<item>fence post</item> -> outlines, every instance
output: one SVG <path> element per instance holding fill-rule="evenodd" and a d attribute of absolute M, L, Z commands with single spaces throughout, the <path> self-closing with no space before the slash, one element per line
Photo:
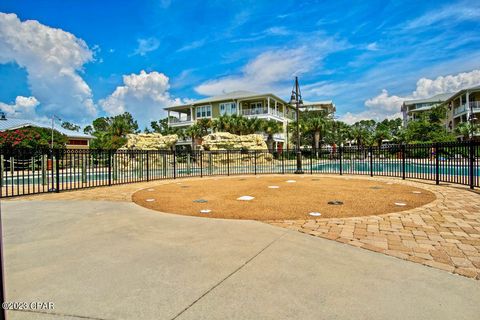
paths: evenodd
<path fill-rule="evenodd" d="M 256 176 L 257 172 L 257 150 L 254 150 L 254 173 Z"/>
<path fill-rule="evenodd" d="M 285 154 L 283 150 L 282 151 L 282 155 L 281 153 L 282 159 L 282 164 L 281 162 L 282 166 L 282 174 L 285 174 L 285 169 L 284 158 L 284 154 Z"/>
<path fill-rule="evenodd" d="M 14 173 L 14 169 L 15 165 L 14 157 L 12 155 L 10 158 L 10 173 L 13 178 Z"/>
<path fill-rule="evenodd" d="M 439 177 L 439 160 L 438 147 L 438 143 L 435 143 L 434 147 L 435 153 L 435 177 L 436 185 L 439 185 L 440 178 Z"/>
<path fill-rule="evenodd" d="M 46 167 L 47 157 L 49 157 L 42 152 L 41 161 L 41 167 L 42 185 L 47 185 L 46 172 Z"/>
<path fill-rule="evenodd" d="M 208 171 L 209 175 L 212 175 L 213 168 L 212 159 L 212 154 L 210 150 L 209 153 L 209 166 L 208 164 L 209 173 Z"/>
<path fill-rule="evenodd" d="M 475 182 L 474 167 L 475 157 L 474 142 L 475 141 L 471 140 L 469 142 L 469 183 L 470 189 L 472 189 L 473 190 L 475 186 Z"/>
<path fill-rule="evenodd" d="M 310 156 L 310 174 L 313 174 L 313 153 L 311 153 Z M 315 152 L 316 154 L 316 150 L 315 148 Z"/>
<path fill-rule="evenodd" d="M 203 179 L 203 154 L 201 149 L 199 152 L 198 150 L 198 152 L 200 156 L 200 175 Z"/>
<path fill-rule="evenodd" d="M 401 146 L 402 164 L 402 179 L 405 180 L 406 176 L 406 147 L 404 143 L 403 142 Z"/>
<path fill-rule="evenodd" d="M 231 175 L 230 174 L 230 154 L 228 148 L 227 150 L 227 176 Z"/>
<path fill-rule="evenodd" d="M 173 151 L 173 178 L 176 179 L 176 151 Z"/>
<path fill-rule="evenodd" d="M 3 187 L 3 183 L 4 169 L 4 156 L 2 153 L 0 156 L 0 187 Z M 2 189 L 1 191 L 3 191 Z"/>
<path fill-rule="evenodd" d="M 191 155 L 188 151 L 187 156 L 187 175 L 190 175 L 191 173 Z"/>
<path fill-rule="evenodd" d="M 163 160 L 163 177 L 166 178 L 167 178 L 167 156 L 165 152 L 163 152 L 163 158 L 162 156 Z"/>
<path fill-rule="evenodd" d="M 373 177 L 373 148 L 371 145 L 369 148 L 370 164 L 370 176 Z"/>
<path fill-rule="evenodd" d="M 341 145 L 339 148 L 339 167 L 340 175 L 343 175 L 343 148 Z"/>
<path fill-rule="evenodd" d="M 111 186 L 112 184 L 112 154 L 111 150 L 108 150 L 108 185 Z"/>
<path fill-rule="evenodd" d="M 59 164 L 60 150 L 58 149 L 56 149 L 55 156 L 55 162 L 56 180 L 56 188 L 55 192 L 58 193 L 60 192 L 59 187 L 60 189 L 60 168 Z"/>
<path fill-rule="evenodd" d="M 147 181 L 150 181 L 150 169 L 149 160 L 150 150 L 146 150 L 146 169 Z"/>

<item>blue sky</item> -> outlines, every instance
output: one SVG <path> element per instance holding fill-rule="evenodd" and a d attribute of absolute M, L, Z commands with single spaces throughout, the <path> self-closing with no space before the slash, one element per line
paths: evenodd
<path fill-rule="evenodd" d="M 43 119 L 54 113 L 66 120 L 86 124 L 96 117 L 130 110 L 144 127 L 150 121 L 164 117 L 163 107 L 233 90 L 249 90 L 274 93 L 287 100 L 292 86 L 293 77 L 298 74 L 305 100 L 333 100 L 337 106 L 337 118 L 350 122 L 364 118 L 380 119 L 397 115 L 403 99 L 420 98 L 480 83 L 480 3 L 476 1 L 367 1 L 354 3 L 349 1 L 203 1 L 148 0 L 142 1 L 31 1 L 3 0 L 0 6 L 0 50 L 0 107 L 13 116 Z"/>

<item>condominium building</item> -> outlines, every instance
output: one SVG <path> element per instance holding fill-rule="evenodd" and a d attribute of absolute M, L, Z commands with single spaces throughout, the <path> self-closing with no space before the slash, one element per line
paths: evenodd
<path fill-rule="evenodd" d="M 475 123 L 480 124 L 480 86 L 476 86 L 461 90 L 452 95 L 447 99 L 445 100 L 444 105 L 447 106 L 447 117 L 446 122 L 447 130 L 454 132 L 457 127 L 462 123 L 467 122 L 474 118 Z"/>
<path fill-rule="evenodd" d="M 403 102 L 401 109 L 403 116 L 403 123 L 405 127 L 408 123 L 407 122 L 418 119 L 421 113 L 429 110 L 435 106 L 441 105 L 443 103 L 453 94 L 451 93 L 441 93 L 443 94 L 438 94 L 429 98 L 423 99 L 411 100 L 407 100 Z"/>
<path fill-rule="evenodd" d="M 271 93 L 258 93 L 247 91 L 235 91 L 229 93 L 198 100 L 188 104 L 169 107 L 165 108 L 168 118 L 168 125 L 171 127 L 185 128 L 194 124 L 198 119 L 207 118 L 215 119 L 223 115 L 241 115 L 248 117 L 258 118 L 277 121 L 282 123 L 284 128 L 283 133 L 279 133 L 273 136 L 278 147 L 282 148 L 287 140 L 286 134 L 287 130 L 287 125 L 289 121 L 295 120 L 295 108 L 279 97 Z M 303 107 L 302 109 L 315 108 L 319 108 L 334 112 L 335 108 L 334 104 L 330 101 L 322 102 L 311 102 L 303 104 L 308 108 Z M 189 144 L 189 141 L 179 141 L 178 144 Z"/>

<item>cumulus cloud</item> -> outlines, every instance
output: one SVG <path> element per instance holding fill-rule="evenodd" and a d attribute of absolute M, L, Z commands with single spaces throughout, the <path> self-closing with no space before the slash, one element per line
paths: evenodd
<path fill-rule="evenodd" d="M 36 111 L 36 107 L 40 104 L 36 98 L 32 96 L 31 97 L 17 96 L 13 104 L 8 104 L 0 102 L 0 109 L 7 114 L 5 115 L 17 118 L 22 118 L 31 119 L 37 117 Z"/>
<path fill-rule="evenodd" d="M 283 92 L 291 86 L 292 76 L 298 75 L 317 70 L 321 67 L 321 61 L 325 56 L 334 51 L 344 49 L 345 45 L 344 43 L 336 41 L 332 38 L 317 34 L 315 34 L 299 40 L 305 45 L 299 45 L 291 44 L 296 49 L 291 49 L 280 47 L 268 50 L 258 55 L 251 60 L 235 75 L 222 77 L 218 79 L 207 81 L 195 87 L 195 91 L 203 95 L 214 95 L 237 90 Z"/>
<path fill-rule="evenodd" d="M 138 45 L 133 54 L 134 55 L 139 55 L 144 56 L 149 52 L 155 51 L 159 48 L 160 44 L 159 40 L 153 37 L 149 37 L 151 38 L 143 39 L 137 39 Z"/>
<path fill-rule="evenodd" d="M 421 98 L 429 97 L 436 94 L 443 93 L 453 92 L 458 91 L 462 89 L 480 84 L 480 70 L 472 70 L 474 71 L 461 73 L 454 75 L 440 76 L 435 79 L 422 78 L 417 81 L 417 86 L 415 90 L 411 96 Z"/>
<path fill-rule="evenodd" d="M 146 124 L 151 121 L 161 119 L 164 115 L 163 107 L 184 103 L 186 101 L 171 96 L 168 90 L 170 89 L 169 79 L 166 75 L 155 71 L 148 73 L 143 70 L 138 74 L 123 75 L 123 85 L 117 87 L 111 95 L 99 101 L 104 111 L 110 115 L 116 115 L 128 111 L 142 124 Z"/>
<path fill-rule="evenodd" d="M 384 88 L 380 94 L 365 101 L 366 110 L 359 113 L 347 113 L 342 117 L 342 121 L 352 123 L 364 119 L 374 119 L 381 120 L 385 118 L 393 118 L 401 116 L 400 109 L 403 101 L 407 100 L 428 98 L 435 95 L 443 93 L 453 93 L 466 88 L 478 85 L 480 84 L 480 70 L 473 70 L 473 71 L 461 73 L 454 75 L 440 76 L 434 79 L 422 78 L 417 81 L 415 90 L 409 95 L 403 96 L 391 95 Z"/>
<path fill-rule="evenodd" d="M 15 63 L 26 70 L 28 84 L 32 94 L 41 102 L 42 112 L 47 113 L 54 112 L 63 117 L 75 119 L 82 119 L 86 116 L 92 116 L 96 114 L 96 107 L 93 101 L 91 89 L 80 75 L 83 65 L 93 60 L 93 53 L 82 39 L 77 38 L 72 34 L 63 30 L 49 27 L 32 20 L 22 21 L 14 14 L 8 14 L 0 13 L 0 64 Z"/>

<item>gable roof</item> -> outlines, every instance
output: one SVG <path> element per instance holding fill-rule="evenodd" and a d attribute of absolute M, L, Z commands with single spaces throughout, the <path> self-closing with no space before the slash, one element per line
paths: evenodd
<path fill-rule="evenodd" d="M 13 130 L 25 127 L 34 127 L 45 128 L 49 129 L 51 126 L 38 122 L 32 120 L 22 119 L 8 118 L 4 120 L 0 120 L 0 132 L 2 131 Z M 92 139 L 95 137 L 79 132 L 65 129 L 59 126 L 54 126 L 54 130 L 63 134 L 70 138 L 79 138 Z"/>

